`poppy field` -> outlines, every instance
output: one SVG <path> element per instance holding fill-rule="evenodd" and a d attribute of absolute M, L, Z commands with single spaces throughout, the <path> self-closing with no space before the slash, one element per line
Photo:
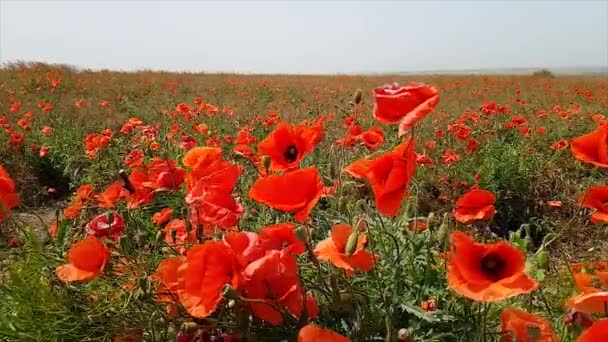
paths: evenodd
<path fill-rule="evenodd" d="M 608 181 L 608 80 L 599 76 L 557 76 L 548 73 L 516 76 L 441 76 L 437 75 L 313 76 L 94 72 L 41 64 L 11 64 L 0 71 L 0 340 L 15 341 L 506 341 L 608 341 Z"/>

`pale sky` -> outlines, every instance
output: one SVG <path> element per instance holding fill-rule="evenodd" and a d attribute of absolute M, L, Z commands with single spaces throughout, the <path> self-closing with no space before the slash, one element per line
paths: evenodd
<path fill-rule="evenodd" d="M 152 69 L 183 71 L 278 73 L 358 73 L 539 67 L 608 66 L 608 0 L 584 1 L 384 1 L 268 1 L 264 2 L 208 1 L 18 1 L 0 0 L 0 62 L 20 60 L 70 64 L 81 67 L 97 69 L 104 68 L 125 70 Z"/>

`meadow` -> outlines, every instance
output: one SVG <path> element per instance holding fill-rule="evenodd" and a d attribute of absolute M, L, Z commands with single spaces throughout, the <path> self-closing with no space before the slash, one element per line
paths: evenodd
<path fill-rule="evenodd" d="M 555 76 L 549 73 L 515 76 L 442 76 L 438 75 L 316 76 L 93 72 L 52 65 L 19 63 L 0 68 L 0 340 L 15 341 L 527 341 L 608 341 L 608 185 L 605 180 L 608 162 L 608 80 L 600 76 Z"/>

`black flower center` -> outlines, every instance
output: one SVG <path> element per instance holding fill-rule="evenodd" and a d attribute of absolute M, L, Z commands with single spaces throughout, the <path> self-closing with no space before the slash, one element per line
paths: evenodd
<path fill-rule="evenodd" d="M 506 262 L 500 257 L 494 254 L 488 254 L 481 259 L 481 271 L 489 278 L 495 281 L 502 279 L 503 277 L 504 270 L 506 266 Z"/>
<path fill-rule="evenodd" d="M 295 145 L 289 145 L 286 149 L 283 155 L 286 160 L 290 163 L 291 163 L 297 160 L 298 155 L 298 151 Z"/>

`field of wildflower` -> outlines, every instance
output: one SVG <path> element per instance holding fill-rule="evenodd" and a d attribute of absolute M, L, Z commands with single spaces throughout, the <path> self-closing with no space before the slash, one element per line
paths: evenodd
<path fill-rule="evenodd" d="M 68 67 L 21 63 L 0 70 L 0 341 L 413 341 L 608 342 L 608 181 L 608 80 L 598 76 L 554 76 L 549 73 L 526 76 L 265 76 L 144 72 L 78 71 Z"/>

